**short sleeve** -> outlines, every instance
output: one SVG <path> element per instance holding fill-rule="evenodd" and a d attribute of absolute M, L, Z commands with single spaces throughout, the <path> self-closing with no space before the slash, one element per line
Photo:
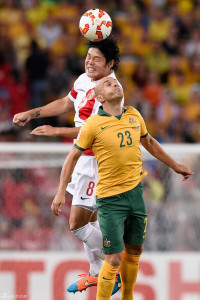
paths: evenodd
<path fill-rule="evenodd" d="M 80 150 L 83 151 L 87 149 L 92 147 L 94 140 L 94 126 L 92 123 L 92 117 L 90 118 L 88 118 L 85 123 L 81 128 L 78 135 L 76 141 L 75 139 L 75 144 L 74 146 Z"/>
<path fill-rule="evenodd" d="M 78 91 L 80 87 L 80 86 L 82 83 L 83 74 L 81 75 L 76 79 L 72 88 L 68 95 L 68 96 L 72 102 L 76 102 L 75 101 L 77 97 Z"/>
<path fill-rule="evenodd" d="M 75 90 L 75 85 L 74 85 L 68 95 L 69 99 L 73 102 L 75 102 L 75 101 L 77 97 L 78 92 Z"/>
<path fill-rule="evenodd" d="M 140 114 L 140 118 L 141 130 L 141 138 L 143 138 L 147 136 L 148 135 L 148 131 L 147 130 L 146 125 L 142 116 Z"/>

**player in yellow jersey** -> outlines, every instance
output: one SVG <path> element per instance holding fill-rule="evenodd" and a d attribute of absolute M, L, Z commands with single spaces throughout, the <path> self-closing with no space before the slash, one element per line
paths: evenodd
<path fill-rule="evenodd" d="M 115 276 L 120 267 L 120 272 L 122 284 L 122 300 L 133 300 L 133 291 L 137 276 L 139 259 L 141 255 L 146 232 L 147 218 L 142 192 L 141 179 L 147 174 L 142 168 L 141 152 L 139 147 L 140 143 L 154 156 L 178 173 L 183 175 L 183 180 L 188 179 L 193 174 L 189 168 L 174 161 L 163 149 L 160 145 L 147 131 L 145 123 L 142 117 L 138 111 L 132 107 L 121 107 L 121 103 L 123 95 L 123 91 L 115 79 L 110 77 L 105 77 L 96 85 L 95 92 L 98 101 L 102 104 L 97 115 L 87 119 L 85 124 L 81 128 L 74 146 L 68 156 L 64 164 L 62 169 L 58 191 L 52 203 L 52 211 L 58 216 L 65 202 L 65 190 L 77 161 L 80 156 L 85 149 L 92 147 L 98 164 L 98 182 L 96 191 L 97 203 L 97 212 L 103 239 L 103 248 L 105 255 L 105 260 L 98 277 L 97 300 L 105 300 L 110 299 L 115 281 Z"/>

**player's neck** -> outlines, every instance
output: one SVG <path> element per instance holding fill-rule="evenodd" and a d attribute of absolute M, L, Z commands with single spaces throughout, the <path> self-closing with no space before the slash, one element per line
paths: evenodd
<path fill-rule="evenodd" d="M 121 102 L 117 103 L 112 103 L 106 102 L 108 103 L 104 103 L 103 106 L 103 110 L 107 113 L 114 116 L 118 116 L 118 115 L 122 114 L 122 109 Z"/>

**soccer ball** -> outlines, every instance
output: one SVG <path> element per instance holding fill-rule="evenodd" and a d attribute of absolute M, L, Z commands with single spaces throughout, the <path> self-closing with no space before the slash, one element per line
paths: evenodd
<path fill-rule="evenodd" d="M 81 32 L 88 40 L 96 42 L 100 41 L 108 37 L 110 34 L 112 30 L 112 21 L 109 15 L 104 11 L 100 9 L 91 9 L 84 13 L 81 18 L 79 23 L 79 27 Z"/>

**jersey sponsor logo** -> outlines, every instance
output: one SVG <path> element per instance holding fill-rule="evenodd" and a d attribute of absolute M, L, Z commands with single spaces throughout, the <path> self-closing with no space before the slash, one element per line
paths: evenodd
<path fill-rule="evenodd" d="M 103 246 L 107 248 L 111 247 L 111 242 L 106 236 L 103 241 Z"/>
<path fill-rule="evenodd" d="M 98 281 L 95 281 L 90 283 L 87 281 L 83 284 L 86 286 L 90 286 L 94 284 L 98 283 Z"/>
<path fill-rule="evenodd" d="M 110 126 L 104 126 L 106 127 L 101 127 L 102 131 L 103 130 L 109 127 Z"/>
<path fill-rule="evenodd" d="M 140 126 L 135 126 L 137 127 L 132 127 L 132 129 L 137 130 L 141 129 L 140 128 Z"/>
<path fill-rule="evenodd" d="M 136 122 L 136 119 L 131 117 L 129 117 L 129 123 L 133 123 Z"/>
<path fill-rule="evenodd" d="M 103 279 L 108 280 L 113 280 L 114 278 L 114 277 L 110 279 L 103 276 Z"/>

